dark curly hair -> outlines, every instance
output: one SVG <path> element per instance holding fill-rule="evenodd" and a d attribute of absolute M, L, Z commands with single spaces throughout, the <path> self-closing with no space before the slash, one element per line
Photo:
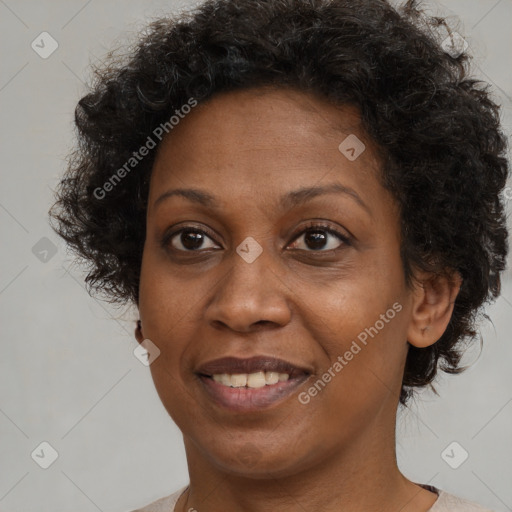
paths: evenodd
<path fill-rule="evenodd" d="M 414 268 L 442 274 L 455 269 L 463 280 L 447 330 L 434 345 L 421 349 L 409 346 L 400 400 L 404 405 L 416 387 L 431 384 L 439 369 L 458 374 L 464 344 L 476 338 L 475 323 L 484 303 L 494 300 L 500 293 L 500 272 L 504 270 L 508 248 L 506 222 L 501 194 L 509 173 L 505 137 L 500 129 L 499 108 L 491 97 L 488 84 L 469 77 L 468 54 L 443 50 L 442 39 L 454 36 L 443 18 L 428 18 L 413 0 L 394 8 L 386 0 L 210 0 L 176 17 L 154 19 L 124 56 L 110 52 L 105 65 L 94 69 L 94 81 L 89 93 L 79 100 L 75 113 L 78 144 L 68 160 L 68 170 L 60 183 L 50 215 L 53 227 L 88 265 L 87 283 L 90 291 L 103 292 L 112 302 L 137 304 L 149 181 L 156 150 L 152 150 L 113 186 L 104 186 L 147 141 L 152 132 L 192 98 L 201 103 L 219 92 L 260 86 L 285 87 L 321 95 L 335 105 L 352 104 L 359 109 L 364 129 L 378 146 L 382 163 L 382 182 L 401 206 L 401 254 L 407 285 L 413 284 Z"/>

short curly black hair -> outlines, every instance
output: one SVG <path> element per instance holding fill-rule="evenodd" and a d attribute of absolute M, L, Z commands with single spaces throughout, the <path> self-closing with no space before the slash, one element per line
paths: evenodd
<path fill-rule="evenodd" d="M 74 115 L 79 143 L 68 159 L 68 168 L 56 192 L 56 202 L 50 211 L 52 226 L 88 265 L 88 290 L 101 291 L 113 302 L 137 304 L 149 181 L 156 150 L 135 162 L 129 173 L 126 166 L 156 128 L 169 121 L 170 116 L 192 100 L 202 103 L 219 92 L 260 86 L 283 87 L 319 94 L 334 105 L 348 104 L 358 107 L 364 128 L 379 149 L 382 163 L 382 183 L 396 199 L 401 211 L 401 252 L 406 282 L 411 286 L 415 268 L 437 273 L 456 270 L 463 280 L 447 330 L 433 346 L 421 349 L 409 346 L 400 400 L 404 405 L 416 387 L 430 385 L 438 370 L 459 373 L 463 343 L 476 339 L 476 320 L 484 303 L 494 300 L 500 293 L 500 273 L 505 268 L 508 249 L 506 222 L 502 194 L 509 172 L 505 137 L 500 126 L 498 105 L 492 99 L 488 84 L 470 77 L 467 53 L 445 45 L 456 37 L 442 18 L 427 17 L 413 0 L 397 8 L 384 0 L 210 0 L 178 16 L 153 19 L 124 57 L 111 52 L 102 68 L 94 67 L 95 79 L 89 93 L 79 101 Z M 115 173 L 124 179 L 111 182 Z M 448 39 L 442 44 L 444 29 Z"/>

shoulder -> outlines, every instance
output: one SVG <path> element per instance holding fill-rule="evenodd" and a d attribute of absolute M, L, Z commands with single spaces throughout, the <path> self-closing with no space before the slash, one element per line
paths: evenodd
<path fill-rule="evenodd" d="M 173 512 L 175 506 L 181 494 L 187 489 L 187 485 L 172 494 L 159 499 L 147 505 L 142 508 L 137 509 L 131 512 Z"/>
<path fill-rule="evenodd" d="M 433 507 L 431 508 L 429 512 L 494 512 L 489 509 L 482 507 L 482 506 L 451 494 L 441 490 L 438 491 L 439 496 Z"/>
<path fill-rule="evenodd" d="M 494 512 L 491 510 L 483 507 L 475 503 L 456 496 L 444 491 L 435 489 L 439 496 L 437 500 L 429 512 Z M 174 507 L 182 493 L 186 490 L 188 486 L 186 486 L 168 496 L 159 499 L 141 508 L 137 509 L 131 512 L 173 512 Z"/>

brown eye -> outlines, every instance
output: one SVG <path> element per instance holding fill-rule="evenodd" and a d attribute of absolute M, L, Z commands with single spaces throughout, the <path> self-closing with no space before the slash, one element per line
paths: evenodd
<path fill-rule="evenodd" d="M 172 248 L 180 251 L 193 252 L 203 249 L 209 249 L 218 247 L 208 235 L 204 231 L 194 228 L 186 228 L 175 232 L 168 236 L 166 241 L 166 245 L 170 245 Z"/>
<path fill-rule="evenodd" d="M 323 252 L 336 249 L 345 244 L 349 245 L 349 241 L 348 237 L 327 226 L 321 225 L 312 225 L 300 233 L 298 237 L 294 238 L 293 247 L 291 248 L 301 250 Z M 299 242 L 303 240 L 302 244 Z"/>

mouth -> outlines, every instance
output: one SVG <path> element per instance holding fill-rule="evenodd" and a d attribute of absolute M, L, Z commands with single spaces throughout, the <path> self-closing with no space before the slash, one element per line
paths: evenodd
<path fill-rule="evenodd" d="M 196 372 L 209 398 L 222 408 L 238 412 L 253 412 L 275 405 L 288 397 L 309 378 L 312 372 L 309 368 L 301 367 L 280 359 L 259 356 L 246 359 L 230 357 L 215 360 L 200 366 Z"/>

